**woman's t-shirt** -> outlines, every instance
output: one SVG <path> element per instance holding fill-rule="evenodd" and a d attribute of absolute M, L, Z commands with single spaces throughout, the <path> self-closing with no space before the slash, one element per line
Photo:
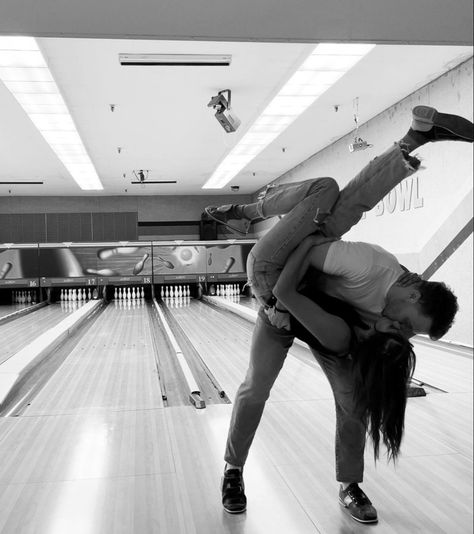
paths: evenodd
<path fill-rule="evenodd" d="M 360 242 L 334 241 L 329 248 L 324 265 L 324 274 L 318 278 L 318 288 L 331 296 L 344 300 L 354 306 L 366 323 L 373 324 L 379 318 L 386 303 L 386 295 L 390 288 L 404 271 L 395 256 L 377 245 Z"/>

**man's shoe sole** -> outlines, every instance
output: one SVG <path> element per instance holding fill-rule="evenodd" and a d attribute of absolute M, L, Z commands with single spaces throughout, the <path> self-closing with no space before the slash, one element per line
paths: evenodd
<path fill-rule="evenodd" d="M 248 228 L 251 224 L 249 223 L 246 231 L 244 231 L 230 224 L 219 219 L 212 214 L 210 210 L 206 207 L 204 211 L 210 218 L 219 223 L 223 225 L 233 231 L 241 235 L 247 235 L 248 233 Z"/>
<path fill-rule="evenodd" d="M 243 508 L 245 509 L 235 511 L 227 509 L 228 508 L 223 507 L 226 512 L 230 514 L 238 514 L 246 512 L 246 508 Z"/>
<path fill-rule="evenodd" d="M 348 511 L 352 519 L 353 519 L 361 523 L 367 524 L 368 523 L 376 523 L 378 522 L 378 518 L 367 520 L 360 519 L 352 515 L 349 510 L 345 503 L 340 499 L 339 498 L 339 502 L 342 507 Z"/>
<path fill-rule="evenodd" d="M 428 131 L 433 127 L 438 127 L 448 131 L 459 137 L 472 142 L 473 138 L 473 127 L 471 122 L 466 119 L 455 115 L 440 113 L 434 108 L 432 107 L 420 105 L 413 108 L 412 115 L 416 126 L 419 131 Z"/>

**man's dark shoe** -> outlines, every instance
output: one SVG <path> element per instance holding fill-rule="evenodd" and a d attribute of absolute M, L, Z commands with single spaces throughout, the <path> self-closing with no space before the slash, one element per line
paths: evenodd
<path fill-rule="evenodd" d="M 474 128 L 472 122 L 460 116 L 442 113 L 439 113 L 435 108 L 421 105 L 413 108 L 412 113 L 413 120 L 412 125 L 413 130 L 423 133 L 429 141 L 446 141 L 444 140 L 473 142 L 474 138 Z"/>
<path fill-rule="evenodd" d="M 340 504 L 348 510 L 352 518 L 361 523 L 374 523 L 378 521 L 376 509 L 373 507 L 371 502 L 363 491 L 359 487 L 357 483 L 351 483 L 344 491 L 341 484 L 339 495 Z"/>
<path fill-rule="evenodd" d="M 219 207 L 211 206 L 205 208 L 205 214 L 212 219 L 224 225 L 231 230 L 242 235 L 247 235 L 251 222 L 250 220 L 242 218 L 241 216 L 236 213 L 236 206 L 231 204 L 225 205 Z"/>
<path fill-rule="evenodd" d="M 244 491 L 244 483 L 241 469 L 227 469 L 222 478 L 222 503 L 226 512 L 233 514 L 243 513 L 246 509 L 247 501 Z"/>

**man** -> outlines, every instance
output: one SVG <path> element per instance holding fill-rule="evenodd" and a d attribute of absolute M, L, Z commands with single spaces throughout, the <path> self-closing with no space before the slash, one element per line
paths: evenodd
<path fill-rule="evenodd" d="M 219 222 L 245 233 L 251 220 L 287 213 L 285 220 L 278 223 L 286 234 L 282 237 L 277 231 L 278 243 L 259 241 L 249 256 L 248 279 L 254 279 L 254 293 L 262 305 L 253 335 L 249 371 L 236 396 L 225 454 L 226 466 L 222 488 L 224 509 L 230 513 L 241 513 L 247 508 L 242 472 L 245 462 L 267 398 L 294 338 L 288 330 L 288 318 L 281 306 L 273 297 L 271 291 L 278 277 L 278 269 L 270 274 L 265 272 L 265 262 L 258 262 L 258 253 L 264 247 L 272 261 L 284 265 L 289 253 L 305 235 L 318 231 L 328 236 L 341 236 L 398 183 L 420 167 L 419 160 L 409 154 L 424 143 L 448 140 L 473 142 L 473 124 L 459 116 L 439 113 L 432 107 L 418 106 L 413 111 L 412 126 L 402 140 L 363 169 L 338 195 L 330 179 L 310 180 L 269 189 L 264 197 L 255 204 L 206 208 L 206 214 Z M 425 333 L 437 340 L 449 329 L 457 309 L 456 298 L 444 284 L 419 281 L 406 287 L 396 284 L 403 272 L 395 257 L 377 246 L 337 241 L 313 248 L 310 257 L 312 266 L 328 275 L 321 284 L 325 291 L 352 304 L 369 324 L 376 327 L 382 315 L 392 320 L 393 328 L 408 337 L 418 333 Z M 358 522 L 377 522 L 377 512 L 358 484 L 362 482 L 365 427 L 355 410 L 351 389 L 352 385 L 351 366 L 347 359 L 336 360 L 314 352 L 333 389 L 336 405 L 336 478 L 341 484 L 339 495 L 340 501 Z M 314 195 L 314 188 L 326 188 L 326 204 L 320 204 L 321 190 Z"/>

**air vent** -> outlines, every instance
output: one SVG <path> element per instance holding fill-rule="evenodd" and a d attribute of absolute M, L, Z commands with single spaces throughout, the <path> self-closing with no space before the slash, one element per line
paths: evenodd
<path fill-rule="evenodd" d="M 133 181 L 129 183 L 134 184 L 139 184 L 143 185 L 150 184 L 175 184 L 178 182 L 174 180 L 168 181 L 150 181 L 146 180 L 148 181 Z"/>
<path fill-rule="evenodd" d="M 119 60 L 121 65 L 128 66 L 229 66 L 231 62 L 232 56 L 219 54 L 119 54 Z"/>
<path fill-rule="evenodd" d="M 2 182 L 4 181 L 0 182 L 0 185 L 41 185 L 45 183 L 42 181 L 19 181 L 21 182 L 14 181 Z"/>

